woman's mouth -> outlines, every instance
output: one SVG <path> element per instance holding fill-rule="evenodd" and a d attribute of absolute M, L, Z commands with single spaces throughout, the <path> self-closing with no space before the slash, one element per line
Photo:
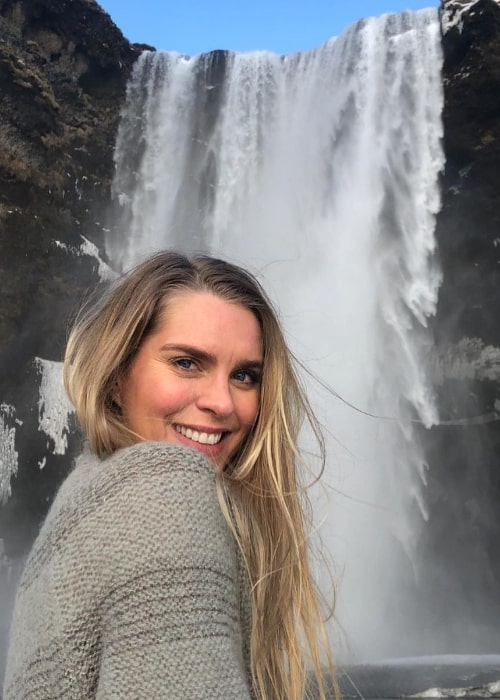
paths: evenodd
<path fill-rule="evenodd" d="M 178 424 L 174 424 L 175 430 L 182 435 L 195 442 L 205 445 L 215 445 L 219 443 L 223 436 L 223 432 L 211 433 L 204 432 L 191 429 Z"/>

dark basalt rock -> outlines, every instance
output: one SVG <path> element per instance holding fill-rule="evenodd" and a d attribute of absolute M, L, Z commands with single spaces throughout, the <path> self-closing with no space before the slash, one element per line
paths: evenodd
<path fill-rule="evenodd" d="M 445 266 L 444 282 L 441 288 L 436 332 L 439 341 L 457 341 L 463 336 L 480 337 L 485 343 L 500 346 L 500 325 L 498 321 L 498 310 L 500 271 L 500 209 L 499 205 L 500 167 L 500 5 L 495 0 L 479 0 L 463 18 L 463 27 L 453 26 L 443 35 L 445 105 L 443 117 L 445 129 L 444 144 L 446 155 L 446 168 L 443 179 L 443 208 L 438 220 L 438 237 L 440 254 Z M 449 13 L 458 3 L 445 2 L 444 6 Z"/>
<path fill-rule="evenodd" d="M 10 479 L 12 494 L 0 509 L 0 679 L 3 675 L 4 645 L 13 592 L 22 559 L 31 544 L 61 480 L 65 477 L 80 441 L 73 425 L 65 455 L 55 454 L 50 438 L 39 429 L 39 395 L 40 373 L 34 358 L 61 360 L 69 321 L 79 305 L 86 289 L 99 281 L 99 261 L 89 245 L 102 243 L 113 172 L 113 151 L 119 116 L 131 67 L 144 46 L 130 46 L 108 16 L 93 0 L 0 0 L 0 230 L 0 277 L 3 289 L 0 300 L 0 442 L 3 422 L 8 431 L 15 429 L 15 449 L 18 454 L 18 474 Z M 0 444 L 0 491 L 5 494 L 5 463 L 12 458 L 12 449 Z"/>
<path fill-rule="evenodd" d="M 12 496 L 0 510 L 0 533 L 7 556 L 21 555 L 31 542 L 56 488 L 68 467 L 68 457 L 53 455 L 47 448 L 47 437 L 38 430 L 38 384 L 32 358 L 61 360 L 69 321 L 88 286 L 98 281 L 99 260 L 89 254 L 86 240 L 99 245 L 102 240 L 113 172 L 113 151 L 118 121 L 132 64 L 143 47 L 130 45 L 103 10 L 92 0 L 0 0 L 0 273 L 3 285 L 0 306 L 0 366 L 0 403 L 15 406 L 12 424 L 16 426 L 16 448 L 19 454 L 19 474 L 12 481 Z M 47 455 L 43 473 L 38 466 L 42 455 Z M 75 449 L 70 440 L 69 454 Z"/>
<path fill-rule="evenodd" d="M 443 274 L 437 313 L 432 325 L 436 343 L 436 383 L 442 424 L 422 433 L 429 463 L 427 494 L 429 517 L 421 545 L 425 552 L 421 594 L 428 602 L 428 628 L 433 631 L 434 652 L 481 653 L 498 649 L 499 637 L 492 622 L 500 613 L 500 557 L 498 551 L 500 528 L 500 280 L 500 5 L 493 0 L 479 0 L 474 4 L 444 0 L 442 6 L 444 62 L 443 77 L 445 100 L 443 119 L 446 165 L 442 180 L 442 210 L 438 216 L 436 233 Z"/>

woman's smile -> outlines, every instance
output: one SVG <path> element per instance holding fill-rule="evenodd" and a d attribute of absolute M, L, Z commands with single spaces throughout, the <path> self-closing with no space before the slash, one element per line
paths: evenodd
<path fill-rule="evenodd" d="M 219 443 L 224 433 L 220 432 L 207 432 L 204 430 L 198 430 L 189 428 L 176 424 L 174 426 L 177 432 L 183 435 L 193 441 L 202 444 L 214 445 Z"/>

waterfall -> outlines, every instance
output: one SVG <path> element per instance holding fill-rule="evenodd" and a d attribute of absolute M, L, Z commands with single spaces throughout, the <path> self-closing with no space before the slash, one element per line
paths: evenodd
<path fill-rule="evenodd" d="M 318 379 L 334 389 L 344 401 L 306 375 L 317 413 L 327 433 L 328 460 L 323 491 L 316 494 L 322 538 L 335 560 L 335 573 L 340 582 L 337 616 L 346 633 L 348 647 L 355 660 L 426 651 L 424 633 L 418 631 L 419 533 L 426 520 L 426 460 L 415 434 L 415 425 L 429 426 L 437 421 L 436 405 L 425 365 L 430 343 L 425 322 L 434 313 L 441 277 L 435 258 L 434 223 L 440 205 L 438 175 L 443 166 L 441 113 L 442 105 L 440 28 L 436 9 L 364 19 L 314 51 L 281 56 L 266 52 L 240 54 L 217 52 L 190 58 L 173 53 L 142 53 L 131 78 L 116 147 L 116 177 L 112 188 L 122 226 L 107 239 L 107 254 L 117 269 L 125 269 L 157 249 L 173 246 L 189 252 L 209 252 L 246 266 L 259 277 L 279 306 L 290 347 Z"/>

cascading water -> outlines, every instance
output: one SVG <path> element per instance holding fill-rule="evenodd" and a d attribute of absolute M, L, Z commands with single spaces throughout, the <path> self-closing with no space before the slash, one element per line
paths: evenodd
<path fill-rule="evenodd" d="M 439 207 L 438 173 L 443 168 L 441 113 L 442 106 L 440 28 L 436 9 L 363 20 L 313 52 L 282 57 L 270 53 L 226 54 L 219 52 L 191 58 L 169 53 L 143 53 L 134 70 L 117 142 L 114 194 L 121 213 L 121 235 L 113 234 L 107 241 L 108 254 L 117 269 L 126 269 L 152 251 L 171 246 L 190 252 L 208 252 L 242 264 L 258 274 L 279 306 L 291 348 L 314 373 L 348 401 L 349 406 L 307 378 L 318 414 L 326 430 L 329 454 L 325 482 L 330 489 L 321 536 L 334 557 L 340 588 L 337 616 L 346 632 L 348 646 L 356 659 L 425 652 L 425 638 L 419 634 L 416 595 L 420 565 L 415 553 L 419 530 L 425 519 L 425 461 L 412 427 L 415 421 L 428 426 L 438 419 L 426 371 L 426 318 L 434 313 L 440 276 L 435 260 L 434 219 Z"/>

